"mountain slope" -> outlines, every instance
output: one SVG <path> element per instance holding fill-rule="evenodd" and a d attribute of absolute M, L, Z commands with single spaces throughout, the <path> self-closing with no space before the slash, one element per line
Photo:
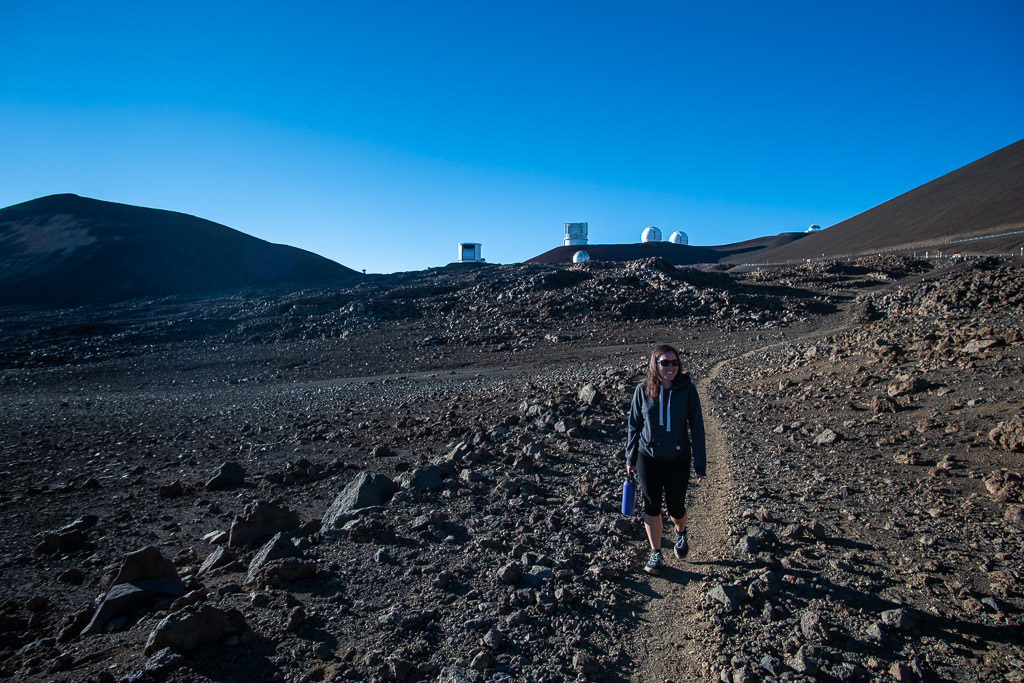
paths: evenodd
<path fill-rule="evenodd" d="M 930 247 L 951 250 L 968 249 L 973 252 L 994 252 L 1015 251 L 1024 245 L 1024 234 L 982 239 L 960 244 L 950 244 L 957 240 L 1024 229 L 1024 139 L 820 232 L 813 233 L 795 243 L 747 255 L 760 261 L 780 261 L 817 257 L 861 254 L 901 247 Z M 728 260 L 738 262 L 743 257 L 734 257 Z"/>
<path fill-rule="evenodd" d="M 71 193 L 44 197 L 0 210 L 0 305 L 60 306 L 123 300 L 136 297 L 183 294 L 275 283 L 341 279 L 353 276 L 355 271 L 310 252 L 285 245 L 273 244 L 219 224 L 186 214 L 89 199 Z"/>

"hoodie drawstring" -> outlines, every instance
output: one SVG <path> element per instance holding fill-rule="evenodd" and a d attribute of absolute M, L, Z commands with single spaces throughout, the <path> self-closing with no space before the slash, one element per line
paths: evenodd
<path fill-rule="evenodd" d="M 672 391 L 670 390 L 668 394 L 668 399 L 667 406 L 664 399 L 665 391 L 664 386 L 660 387 L 659 404 L 659 426 L 666 426 L 666 432 L 671 432 L 671 415 L 670 411 Z"/>

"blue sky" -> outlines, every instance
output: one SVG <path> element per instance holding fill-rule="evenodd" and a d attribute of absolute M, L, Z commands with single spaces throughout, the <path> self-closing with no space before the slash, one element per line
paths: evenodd
<path fill-rule="evenodd" d="M 589 221 L 591 243 L 636 242 L 646 224 L 689 233 L 691 244 L 722 244 L 817 224 L 832 225 L 1024 137 L 1024 2 L 776 2 L 705 3 L 519 2 L 65 2 L 0 0 L 0 207 L 60 192 L 195 214 L 274 242 L 291 244 L 373 273 L 441 266 L 455 259 L 457 241 L 481 241 L 486 260 L 505 263 L 523 260 L 561 244 L 563 222 Z"/>

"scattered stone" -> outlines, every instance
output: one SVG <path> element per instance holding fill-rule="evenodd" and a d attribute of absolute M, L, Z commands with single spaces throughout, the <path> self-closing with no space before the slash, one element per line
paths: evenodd
<path fill-rule="evenodd" d="M 993 338 L 973 339 L 970 341 L 961 349 L 961 353 L 968 355 L 977 355 L 984 351 L 995 348 L 1005 346 L 1005 340 L 997 337 L 991 337 Z"/>
<path fill-rule="evenodd" d="M 1006 509 L 1004 515 L 1004 520 L 1013 525 L 1020 528 L 1024 528 L 1024 505 L 1010 504 Z"/>
<path fill-rule="evenodd" d="M 162 498 L 174 498 L 182 496 L 184 493 L 184 487 L 182 483 L 176 480 L 170 484 L 158 486 L 158 495 Z"/>
<path fill-rule="evenodd" d="M 812 648 L 806 645 L 799 648 L 795 655 L 786 661 L 786 665 L 795 672 L 809 676 L 813 676 L 819 671 L 819 660 L 817 655 L 816 648 Z"/>
<path fill-rule="evenodd" d="M 250 563 L 246 583 L 253 583 L 257 574 L 267 563 L 288 558 L 301 558 L 301 553 L 290 540 L 282 533 L 278 533 L 258 551 Z"/>
<path fill-rule="evenodd" d="M 241 465 L 233 461 L 227 461 L 218 466 L 211 474 L 205 484 L 206 490 L 219 490 L 237 487 L 244 483 L 245 471 Z"/>
<path fill-rule="evenodd" d="M 407 473 L 402 474 L 398 478 L 398 485 L 404 488 L 416 491 L 428 491 L 440 488 L 443 484 L 441 469 L 436 465 L 428 465 L 421 467 L 415 468 Z"/>
<path fill-rule="evenodd" d="M 929 386 L 928 383 L 919 377 L 902 374 L 896 377 L 895 381 L 889 384 L 887 389 L 887 393 L 890 398 L 894 398 L 919 393 L 927 390 Z"/>
<path fill-rule="evenodd" d="M 874 622 L 866 628 L 865 635 L 866 639 L 873 642 L 880 643 L 884 641 L 885 637 L 885 633 L 881 622 Z"/>
<path fill-rule="evenodd" d="M 504 634 L 497 629 L 492 628 L 486 632 L 482 639 L 484 645 L 494 650 L 498 649 L 503 645 L 505 638 Z"/>
<path fill-rule="evenodd" d="M 394 529 L 385 517 L 368 514 L 350 520 L 343 525 L 339 531 L 335 532 L 332 536 L 339 536 L 348 538 L 351 542 L 366 543 L 391 544 L 395 539 Z"/>
<path fill-rule="evenodd" d="M 881 612 L 881 620 L 884 625 L 895 630 L 903 632 L 909 632 L 918 626 L 918 618 L 916 614 L 905 608 L 899 608 Z"/>
<path fill-rule="evenodd" d="M 781 583 L 775 572 L 769 570 L 765 572 L 750 583 L 747 589 L 747 593 L 749 597 L 755 599 L 769 597 L 776 595 L 781 591 Z"/>
<path fill-rule="evenodd" d="M 506 585 L 515 585 L 523 578 L 524 572 L 523 566 L 519 562 L 513 561 L 501 567 L 497 572 L 497 577 L 500 582 Z"/>
<path fill-rule="evenodd" d="M 185 658 L 168 647 L 160 650 L 151 655 L 147 660 L 144 666 L 144 671 L 151 675 L 165 675 L 184 664 Z"/>
<path fill-rule="evenodd" d="M 229 531 L 228 546 L 233 547 L 243 547 L 271 536 L 276 533 L 293 530 L 299 526 L 300 520 L 297 514 L 286 507 L 263 500 L 258 500 L 245 506 L 242 513 L 234 519 Z"/>
<path fill-rule="evenodd" d="M 242 614 L 234 609 L 220 609 L 209 604 L 202 604 L 165 617 L 151 633 L 145 646 L 145 652 L 150 655 L 166 647 L 182 653 L 190 651 L 201 645 L 222 640 L 231 635 L 248 631 L 248 626 Z"/>
<path fill-rule="evenodd" d="M 586 675 L 599 673 L 601 669 L 600 662 L 593 656 L 587 653 L 579 652 L 573 656 L 572 664 L 575 671 L 580 674 Z"/>
<path fill-rule="evenodd" d="M 836 443 L 842 436 L 830 428 L 827 428 L 817 436 L 816 436 L 813 442 L 817 446 L 827 446 Z"/>
<path fill-rule="evenodd" d="M 876 396 L 871 400 L 871 409 L 876 414 L 896 413 L 898 409 L 898 405 L 888 397 Z"/>
<path fill-rule="evenodd" d="M 81 636 L 88 636 L 108 630 L 111 622 L 144 607 L 151 605 L 156 599 L 180 595 L 184 592 L 183 588 L 176 592 L 173 582 L 168 579 L 152 579 L 116 584 L 107 591 L 89 623 L 81 632 Z"/>
<path fill-rule="evenodd" d="M 238 560 L 235 554 L 223 547 L 218 547 L 203 561 L 196 573 L 197 576 L 202 576 L 216 569 L 230 564 Z"/>
<path fill-rule="evenodd" d="M 461 668 L 452 666 L 442 668 L 437 678 L 437 683 L 484 683 L 485 679 L 482 675 L 475 670 Z"/>
<path fill-rule="evenodd" d="M 740 586 L 734 585 L 720 584 L 709 590 L 708 597 L 724 606 L 727 612 L 733 612 L 742 601 L 745 593 Z"/>
<path fill-rule="evenodd" d="M 396 489 L 394 482 L 385 475 L 362 471 L 340 492 L 326 512 L 322 520 L 322 532 L 326 535 L 336 531 L 353 519 L 350 515 L 346 519 L 346 514 L 357 510 L 384 505 L 390 500 Z"/>
<path fill-rule="evenodd" d="M 819 540 L 826 540 L 828 537 L 825 527 L 819 520 L 813 520 L 806 528 L 813 537 Z"/>
<path fill-rule="evenodd" d="M 888 674 L 898 683 L 913 683 L 919 680 L 919 678 L 911 667 L 901 662 L 894 662 L 889 669 Z"/>
<path fill-rule="evenodd" d="M 86 545 L 88 538 L 84 532 L 80 530 L 72 530 L 64 532 L 51 532 L 42 535 L 41 539 L 33 552 L 38 555 L 51 555 L 59 553 L 63 554 L 74 552 L 82 548 Z"/>
<path fill-rule="evenodd" d="M 996 427 L 989 432 L 988 437 L 992 443 L 1001 447 L 1008 452 L 1016 452 L 1020 453 L 1024 452 L 1024 415 L 1018 414 L 1013 417 L 1009 420 L 998 423 Z"/>
<path fill-rule="evenodd" d="M 800 619 L 800 630 L 806 640 L 815 643 L 826 643 L 829 639 L 828 628 L 823 616 L 820 612 L 812 610 L 804 612 Z"/>
<path fill-rule="evenodd" d="M 600 402 L 602 396 L 599 390 L 592 384 L 586 384 L 579 390 L 577 397 L 580 403 L 591 406 Z"/>
<path fill-rule="evenodd" d="M 493 655 L 486 651 L 479 651 L 473 658 L 469 665 L 471 669 L 482 672 L 491 667 L 494 661 Z"/>
<path fill-rule="evenodd" d="M 285 625 L 285 630 L 289 632 L 293 632 L 298 630 L 302 626 L 306 619 L 306 614 L 304 608 L 300 605 L 291 608 L 288 614 Z"/>

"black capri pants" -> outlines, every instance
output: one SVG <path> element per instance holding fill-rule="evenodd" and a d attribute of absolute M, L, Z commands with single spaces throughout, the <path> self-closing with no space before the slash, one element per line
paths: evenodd
<path fill-rule="evenodd" d="M 660 516 L 663 494 L 669 516 L 680 520 L 686 512 L 685 501 L 691 463 L 690 457 L 684 457 L 673 460 L 657 460 L 640 455 L 637 462 L 637 471 L 644 502 L 644 511 L 647 516 Z"/>

